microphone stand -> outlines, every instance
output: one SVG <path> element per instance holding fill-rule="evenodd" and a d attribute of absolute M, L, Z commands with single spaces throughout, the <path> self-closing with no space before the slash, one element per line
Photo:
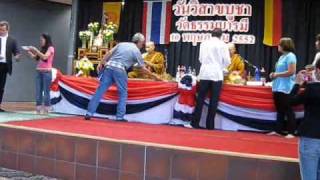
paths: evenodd
<path fill-rule="evenodd" d="M 258 67 L 254 65 L 247 60 L 243 58 L 242 59 L 248 66 L 253 68 L 255 69 L 259 68 Z"/>
<path fill-rule="evenodd" d="M 249 65 L 247 66 L 254 69 L 254 70 L 258 69 L 260 72 L 260 69 L 258 67 L 251 63 L 247 60 L 243 58 L 242 59 L 245 63 L 245 64 Z M 251 76 L 250 69 L 249 71 L 248 69 L 248 73 L 251 78 Z"/>

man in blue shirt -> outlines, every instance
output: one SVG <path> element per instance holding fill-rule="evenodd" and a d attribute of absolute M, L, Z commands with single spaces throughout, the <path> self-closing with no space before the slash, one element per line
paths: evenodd
<path fill-rule="evenodd" d="M 144 45 L 145 40 L 144 36 L 140 33 L 136 33 L 133 37 L 131 42 L 124 42 L 117 45 L 107 53 L 98 66 L 98 71 L 102 72 L 102 76 L 100 80 L 100 85 L 97 90 L 95 94 L 92 98 L 89 103 L 87 112 L 85 116 L 85 120 L 90 120 L 91 117 L 95 112 L 99 104 L 100 100 L 105 92 L 111 85 L 115 83 L 117 87 L 119 94 L 119 100 L 117 108 L 116 120 L 121 121 L 125 121 L 124 116 L 126 113 L 126 102 L 128 94 L 127 91 L 127 86 L 128 80 L 127 71 L 130 67 L 134 65 L 138 68 L 144 73 L 148 74 L 155 79 L 160 79 L 153 74 L 145 67 L 143 59 L 140 50 Z"/>

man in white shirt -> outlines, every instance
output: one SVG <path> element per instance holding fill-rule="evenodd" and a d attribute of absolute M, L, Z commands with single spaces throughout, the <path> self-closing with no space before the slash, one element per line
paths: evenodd
<path fill-rule="evenodd" d="M 318 59 L 319 61 L 320 57 L 320 35 L 319 33 L 316 37 L 316 40 L 315 45 L 317 53 L 316 54 L 313 62 L 312 65 L 315 66 Z"/>
<path fill-rule="evenodd" d="M 201 43 L 200 48 L 199 56 L 199 60 L 201 64 L 200 72 L 198 78 L 200 79 L 198 92 L 197 103 L 195 110 L 195 115 L 193 120 L 191 123 L 192 127 L 196 128 L 200 128 L 199 124 L 201 117 L 203 105 L 208 92 L 210 92 L 211 96 L 209 104 L 208 112 L 206 120 L 206 129 L 214 129 L 214 120 L 217 109 L 219 99 L 223 81 L 224 75 L 223 70 L 229 66 L 231 62 L 230 57 L 229 50 L 227 44 L 220 39 L 222 35 L 222 29 L 215 29 L 212 34 L 212 38 Z"/>
<path fill-rule="evenodd" d="M 2 100 L 4 92 L 4 90 L 6 82 L 7 74 L 11 75 L 12 71 L 12 60 L 13 54 L 16 59 L 20 58 L 20 53 L 15 39 L 8 35 L 9 29 L 9 23 L 5 21 L 0 21 L 0 112 L 4 112 L 4 111 L 1 107 Z"/>

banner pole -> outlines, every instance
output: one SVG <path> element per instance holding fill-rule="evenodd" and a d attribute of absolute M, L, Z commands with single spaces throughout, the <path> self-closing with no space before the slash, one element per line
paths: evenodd
<path fill-rule="evenodd" d="M 76 33 L 77 29 L 78 10 L 79 0 L 72 0 L 72 6 L 71 17 L 69 34 L 68 51 L 67 69 L 67 74 L 70 75 L 72 74 L 73 68 L 73 62 L 75 53 L 77 32 Z"/>

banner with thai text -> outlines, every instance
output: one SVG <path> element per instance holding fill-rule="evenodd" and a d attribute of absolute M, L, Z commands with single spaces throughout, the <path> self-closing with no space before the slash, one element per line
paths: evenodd
<path fill-rule="evenodd" d="M 242 3 L 236 4 L 238 3 L 200 3 L 199 0 L 177 0 L 175 4 L 173 4 L 172 8 L 173 12 L 173 16 L 178 17 L 178 19 L 175 23 L 176 31 L 170 34 L 170 42 L 177 42 L 192 43 L 192 45 L 196 46 L 203 41 L 211 38 L 211 32 L 216 28 L 221 28 L 223 32 L 222 39 L 226 42 L 231 42 L 237 44 L 255 44 L 257 38 L 252 34 L 250 34 L 250 19 L 252 18 L 252 14 L 253 8 L 251 4 Z"/>

